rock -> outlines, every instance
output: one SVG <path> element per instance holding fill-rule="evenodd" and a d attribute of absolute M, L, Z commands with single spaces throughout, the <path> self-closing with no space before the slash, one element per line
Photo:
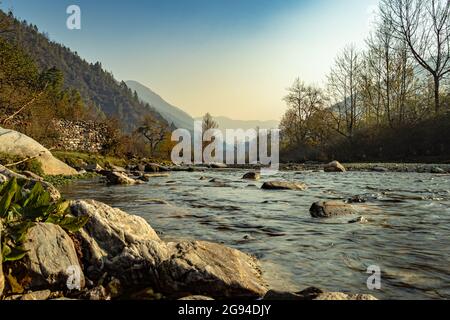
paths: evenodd
<path fill-rule="evenodd" d="M 4 277 L 2 264 L 3 258 L 1 250 L 0 251 L 0 298 L 2 297 L 5 285 L 5 279 Z M 2 233 L 3 229 L 2 222 L 0 219 L 0 245 L 2 242 Z"/>
<path fill-rule="evenodd" d="M 39 181 L 44 181 L 44 179 L 38 175 L 32 172 L 28 171 L 24 171 L 23 173 L 22 171 L 22 175 L 23 175 L 32 180 Z"/>
<path fill-rule="evenodd" d="M 155 173 L 151 174 L 147 173 L 142 176 L 148 179 L 156 178 L 161 177 L 170 177 L 170 174 L 168 173 Z"/>
<path fill-rule="evenodd" d="M 23 158 L 35 157 L 41 163 L 43 172 L 47 175 L 77 175 L 77 171 L 53 156 L 50 151 L 31 138 L 19 132 L 7 129 L 0 128 L 0 153 L 6 154 Z"/>
<path fill-rule="evenodd" d="M 72 214 L 76 216 L 89 216 L 89 220 L 86 225 L 77 235 L 80 241 L 83 254 L 83 263 L 87 271 L 87 275 L 90 279 L 97 280 L 105 273 L 120 280 L 123 286 L 127 287 L 152 285 L 155 281 L 155 274 L 156 266 L 170 257 L 169 252 L 156 233 L 142 217 L 130 215 L 118 209 L 114 209 L 102 203 L 94 201 L 73 201 L 70 206 Z"/>
<path fill-rule="evenodd" d="M 110 165 L 108 166 L 111 171 L 116 172 L 125 173 L 128 171 L 124 168 L 119 166 L 112 165 Z"/>
<path fill-rule="evenodd" d="M 222 163 L 211 163 L 207 165 L 210 166 L 208 167 L 215 169 L 224 169 L 229 167 L 226 164 Z"/>
<path fill-rule="evenodd" d="M 88 172 L 100 172 L 104 170 L 98 163 L 90 163 L 92 164 L 88 164 L 83 168 Z"/>
<path fill-rule="evenodd" d="M 386 168 L 382 167 L 374 167 L 372 170 L 372 171 L 376 172 L 385 173 L 383 172 L 387 172 L 390 171 Z"/>
<path fill-rule="evenodd" d="M 60 193 L 54 186 L 47 182 L 43 181 L 34 180 L 29 178 L 25 176 L 14 172 L 1 165 L 0 166 L 0 178 L 4 176 L 5 181 L 3 182 L 5 182 L 15 177 L 16 179 L 21 181 L 25 180 L 24 188 L 28 190 L 31 190 L 38 181 L 48 193 L 49 192 L 53 201 L 58 201 L 61 197 Z"/>
<path fill-rule="evenodd" d="M 87 171 L 84 169 L 82 169 L 78 171 L 79 176 L 80 175 L 84 175 L 87 174 Z"/>
<path fill-rule="evenodd" d="M 431 168 L 431 173 L 436 174 L 445 174 L 446 172 L 446 171 L 439 167 L 435 167 Z"/>
<path fill-rule="evenodd" d="M 8 181 L 9 180 L 5 175 L 1 174 L 0 175 L 0 184 L 2 184 Z"/>
<path fill-rule="evenodd" d="M 307 189 L 306 185 L 302 183 L 289 182 L 279 181 L 274 181 L 270 182 L 265 182 L 262 187 L 262 189 L 267 190 L 298 190 L 303 191 Z"/>
<path fill-rule="evenodd" d="M 202 181 L 209 180 L 209 178 L 204 176 L 202 176 L 202 178 L 201 176 L 199 180 Z"/>
<path fill-rule="evenodd" d="M 350 215 L 357 213 L 356 209 L 350 204 L 340 201 L 327 201 L 325 202 L 318 202 L 314 203 L 310 209 L 311 216 L 315 218 L 326 218 L 335 216 Z"/>
<path fill-rule="evenodd" d="M 359 217 L 353 220 L 351 220 L 347 223 L 351 224 L 358 223 L 364 224 L 369 222 L 368 221 L 365 217 L 361 216 L 362 217 Z"/>
<path fill-rule="evenodd" d="M 145 172 L 155 173 L 162 172 L 167 172 L 170 171 L 166 168 L 160 165 L 152 163 L 150 163 L 145 166 Z"/>
<path fill-rule="evenodd" d="M 42 288 L 63 290 L 67 289 L 67 282 L 70 276 L 74 274 L 74 269 L 79 272 L 80 288 L 84 287 L 85 281 L 82 269 L 80 266 L 74 244 L 66 232 L 60 227 L 54 224 L 38 223 L 28 231 L 27 238 L 24 244 L 24 249 L 29 251 L 23 259 L 11 263 L 12 275 L 25 290 L 38 290 Z"/>
<path fill-rule="evenodd" d="M 181 301 L 214 301 L 214 299 L 213 298 L 199 295 L 194 295 L 196 296 L 189 296 L 182 298 L 178 299 Z"/>
<path fill-rule="evenodd" d="M 304 290 L 300 292 L 295 293 L 279 291 L 271 290 L 267 292 L 263 299 L 264 300 L 280 301 L 305 300 L 312 300 L 316 299 L 319 295 L 323 293 L 323 291 L 322 290 L 317 288 L 312 287 Z"/>
<path fill-rule="evenodd" d="M 365 294 L 349 294 L 337 292 L 328 292 L 320 294 L 316 299 L 313 300 L 325 300 L 332 301 L 337 300 L 335 301 L 346 300 L 356 301 L 369 300 L 378 300 L 378 299 L 371 295 Z"/>
<path fill-rule="evenodd" d="M 95 201 L 76 201 L 71 203 L 71 212 L 76 216 L 89 216 L 90 218 L 86 225 L 78 234 L 83 254 L 83 262 L 87 270 L 87 276 L 91 279 L 97 280 L 105 274 L 119 279 L 123 289 L 152 288 L 171 297 L 180 297 L 197 294 L 210 296 L 214 298 L 229 297 L 256 297 L 263 296 L 266 290 L 261 279 L 261 274 L 255 259 L 241 252 L 215 244 L 199 242 L 166 243 L 161 240 L 153 229 L 140 217 L 129 215 L 122 211 Z"/>
<path fill-rule="evenodd" d="M 254 181 L 260 180 L 261 176 L 260 173 L 256 172 L 248 172 L 250 173 L 246 173 L 243 177 L 243 179 L 250 180 L 256 180 Z"/>
<path fill-rule="evenodd" d="M 23 295 L 20 300 L 29 301 L 42 301 L 47 300 L 49 299 L 51 295 L 51 291 L 49 290 L 41 290 L 43 291 L 39 291 L 28 293 Z"/>
<path fill-rule="evenodd" d="M 324 171 L 327 172 L 345 172 L 347 171 L 343 165 L 337 161 L 334 161 L 324 166 Z"/>
<path fill-rule="evenodd" d="M 129 177 L 124 173 L 119 172 L 103 171 L 102 174 L 106 177 L 107 181 L 108 184 L 113 185 L 133 185 L 140 184 L 144 183 L 144 182 L 140 180 L 136 180 Z"/>
<path fill-rule="evenodd" d="M 83 294 L 82 298 L 86 300 L 97 301 L 106 301 L 111 300 L 111 296 L 108 293 L 106 289 L 102 286 L 98 286 L 88 291 L 84 294 Z"/>
<path fill-rule="evenodd" d="M 261 276 L 261 272 L 257 263 L 256 259 L 237 250 L 225 247 L 221 245 L 207 242 L 194 242 L 168 243 L 167 245 L 172 254 L 171 258 L 163 262 L 159 267 L 159 277 L 163 280 L 159 289 L 164 291 L 205 295 L 215 298 L 256 298 L 264 296 L 267 291 Z"/>

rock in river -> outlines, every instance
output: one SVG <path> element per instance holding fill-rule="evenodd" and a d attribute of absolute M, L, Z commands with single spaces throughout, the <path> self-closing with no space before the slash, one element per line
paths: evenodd
<path fill-rule="evenodd" d="M 262 189 L 269 190 L 298 190 L 302 191 L 307 189 L 307 187 L 305 184 L 296 182 L 278 181 L 273 181 L 269 182 L 265 182 L 262 187 Z"/>
<path fill-rule="evenodd" d="M 20 286 L 27 290 L 53 289 L 62 290 L 67 289 L 67 280 L 75 272 L 79 272 L 80 278 L 80 288 L 84 287 L 84 276 L 80 265 L 78 259 L 74 244 L 68 234 L 60 227 L 54 224 L 38 223 L 28 231 L 27 238 L 24 244 L 24 249 L 29 251 L 23 259 L 7 264 L 10 268 L 12 272 L 12 276 L 16 279 Z"/>
<path fill-rule="evenodd" d="M 261 176 L 260 173 L 256 172 L 248 172 L 250 173 L 246 173 L 243 177 L 243 179 L 248 180 L 253 180 L 255 181 L 260 180 Z"/>
<path fill-rule="evenodd" d="M 83 251 L 83 262 L 87 270 L 87 274 L 90 279 L 98 279 L 105 273 L 119 279 L 124 288 L 132 289 L 152 287 L 167 296 L 180 298 L 189 295 L 205 295 L 213 298 L 236 297 L 258 297 L 263 296 L 266 290 L 262 280 L 259 268 L 255 259 L 239 251 L 216 244 L 201 242 L 166 243 L 161 240 L 153 229 L 142 218 L 130 215 L 118 209 L 114 209 L 104 204 L 94 201 L 76 201 L 71 203 L 71 212 L 76 216 L 90 216 L 89 221 L 78 235 Z"/>
<path fill-rule="evenodd" d="M 140 180 L 136 180 L 129 177 L 124 173 L 119 172 L 103 171 L 102 174 L 106 177 L 107 181 L 108 184 L 113 185 L 128 185 L 143 184 L 144 182 Z"/>
<path fill-rule="evenodd" d="M 334 161 L 324 166 L 324 171 L 327 172 L 346 172 L 346 168 L 340 163 L 338 161 Z"/>
<path fill-rule="evenodd" d="M 310 209 L 311 216 L 315 218 L 327 218 L 335 216 L 339 216 L 356 214 L 357 212 L 354 206 L 346 203 L 342 201 L 328 201 L 324 202 L 323 201 L 314 203 Z"/>

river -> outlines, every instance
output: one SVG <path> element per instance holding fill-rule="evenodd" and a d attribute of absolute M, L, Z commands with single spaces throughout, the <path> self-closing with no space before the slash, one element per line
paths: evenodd
<path fill-rule="evenodd" d="M 351 172 L 340 174 L 313 172 L 281 172 L 276 177 L 264 178 L 259 182 L 245 181 L 241 178 L 246 171 L 238 170 L 200 172 L 174 172 L 168 177 L 153 178 L 146 185 L 109 187 L 97 181 L 78 181 L 61 188 L 63 195 L 69 199 L 95 199 L 146 219 L 164 240 L 183 239 L 192 239 L 218 242 L 254 255 L 260 260 L 265 278 L 273 289 L 289 291 L 298 291 L 312 285 L 331 291 L 340 291 L 356 293 L 370 293 L 381 299 L 450 299 L 450 176 L 424 173 L 385 173 Z M 368 219 L 368 223 L 348 223 L 354 216 L 326 219 L 315 219 L 310 216 L 309 209 L 314 202 L 321 200 L 347 199 L 356 195 L 364 195 L 369 201 L 365 203 L 364 217 Z M 305 182 L 309 187 L 307 191 L 266 191 L 259 189 L 266 179 Z M 381 290 L 371 291 L 367 288 L 367 268 L 373 264 L 381 268 Z M 214 178 L 219 181 L 210 182 Z"/>

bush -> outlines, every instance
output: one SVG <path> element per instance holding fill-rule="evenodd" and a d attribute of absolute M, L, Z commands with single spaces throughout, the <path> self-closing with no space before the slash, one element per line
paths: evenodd
<path fill-rule="evenodd" d="M 74 217 L 69 214 L 69 201 L 63 201 L 53 202 L 49 193 L 44 189 L 40 183 L 36 183 L 31 191 L 28 191 L 14 178 L 0 186 L 0 218 L 3 225 L 3 229 L 1 240 L 1 246 L 3 262 L 20 260 L 25 256 L 27 252 L 23 247 L 23 243 L 26 237 L 28 231 L 36 222 L 52 223 L 60 226 L 67 231 L 72 232 L 76 232 L 87 223 L 89 217 Z"/>

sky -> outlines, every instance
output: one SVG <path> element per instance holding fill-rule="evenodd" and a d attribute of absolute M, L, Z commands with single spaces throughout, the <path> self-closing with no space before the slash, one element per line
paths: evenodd
<path fill-rule="evenodd" d="M 297 77 L 308 83 L 324 86 L 327 74 L 336 56 L 346 45 L 351 44 L 362 47 L 371 27 L 370 23 L 377 0 L 110 0 L 3 0 L 1 8 L 12 9 L 15 15 L 35 24 L 53 40 L 64 44 L 90 62 L 100 61 L 105 69 L 112 72 L 117 80 L 136 80 L 149 87 L 170 103 L 197 117 L 209 112 L 214 115 L 243 120 L 280 120 L 286 109 L 283 99 L 287 89 Z M 81 9 L 81 30 L 70 30 L 65 26 L 68 15 L 65 11 L 69 5 L 78 5 Z"/>

